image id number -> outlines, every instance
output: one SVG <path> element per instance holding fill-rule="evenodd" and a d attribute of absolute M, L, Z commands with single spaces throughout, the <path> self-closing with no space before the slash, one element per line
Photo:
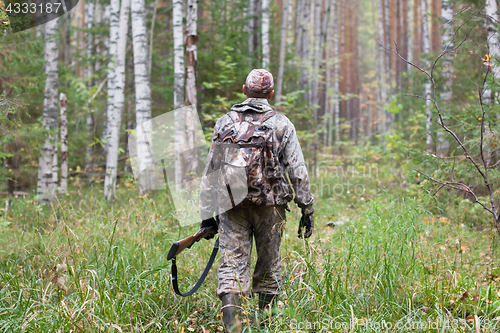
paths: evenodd
<path fill-rule="evenodd" d="M 21 14 L 34 13 L 58 13 L 61 3 L 50 3 L 42 4 L 44 3 L 39 4 L 33 3 L 27 4 L 29 3 L 14 3 L 16 4 L 9 3 L 5 11 L 10 14 L 18 14 L 23 13 Z"/>

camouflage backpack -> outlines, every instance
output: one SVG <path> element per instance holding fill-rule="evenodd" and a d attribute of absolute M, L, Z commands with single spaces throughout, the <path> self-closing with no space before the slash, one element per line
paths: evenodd
<path fill-rule="evenodd" d="M 240 205 L 250 205 L 269 206 L 275 204 L 275 196 L 273 192 L 279 179 L 283 177 L 277 151 L 278 142 L 275 131 L 269 126 L 264 124 L 268 119 L 277 114 L 273 109 L 264 113 L 250 112 L 240 112 L 232 111 L 228 113 L 233 123 L 226 127 L 223 132 L 216 133 L 213 138 L 215 145 L 211 162 L 211 171 L 216 173 L 216 177 L 217 206 L 225 211 Z"/>

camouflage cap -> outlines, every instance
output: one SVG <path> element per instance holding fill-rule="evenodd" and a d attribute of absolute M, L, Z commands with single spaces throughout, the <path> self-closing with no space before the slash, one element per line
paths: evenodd
<path fill-rule="evenodd" d="M 268 71 L 264 69 L 253 69 L 249 74 L 246 79 L 246 87 L 253 92 L 267 94 L 273 90 L 274 84 L 273 75 Z"/>

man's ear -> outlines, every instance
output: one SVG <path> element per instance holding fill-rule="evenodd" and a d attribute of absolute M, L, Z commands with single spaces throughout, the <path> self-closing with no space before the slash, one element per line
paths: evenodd
<path fill-rule="evenodd" d="M 267 99 L 268 101 L 271 100 L 274 94 L 274 90 L 273 89 L 269 95 L 268 95 Z"/>
<path fill-rule="evenodd" d="M 242 88 L 244 94 L 246 95 L 246 85 L 243 85 Z"/>

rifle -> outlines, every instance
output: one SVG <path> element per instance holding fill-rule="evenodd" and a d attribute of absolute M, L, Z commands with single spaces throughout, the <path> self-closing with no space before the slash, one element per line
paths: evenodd
<path fill-rule="evenodd" d="M 170 260 L 187 248 L 189 248 L 196 242 L 203 238 L 212 234 L 216 234 L 217 232 L 214 227 L 206 227 L 201 229 L 195 234 L 175 242 L 171 247 L 169 251 L 167 256 L 167 260 Z"/>
<path fill-rule="evenodd" d="M 185 297 L 189 296 L 193 294 L 197 291 L 204 281 L 207 275 L 211 268 L 217 254 L 219 247 L 219 239 L 216 240 L 212 253 L 203 273 L 194 287 L 186 293 L 182 293 L 179 291 L 177 279 L 177 274 L 176 255 L 178 254 L 187 248 L 190 248 L 194 243 L 207 236 L 211 235 L 215 235 L 217 233 L 217 229 L 213 227 L 206 227 L 200 229 L 197 233 L 193 235 L 178 241 L 173 244 L 170 249 L 167 256 L 167 260 L 172 260 L 172 272 L 171 270 L 172 282 L 173 288 L 176 294 Z"/>

